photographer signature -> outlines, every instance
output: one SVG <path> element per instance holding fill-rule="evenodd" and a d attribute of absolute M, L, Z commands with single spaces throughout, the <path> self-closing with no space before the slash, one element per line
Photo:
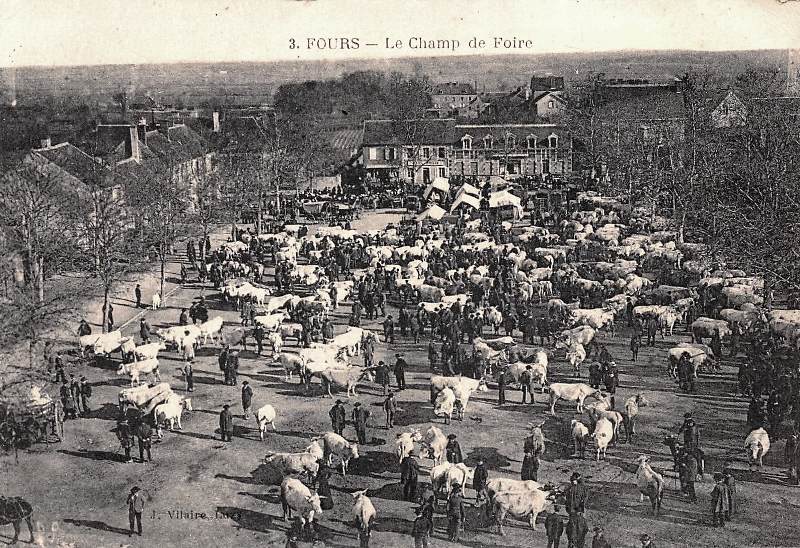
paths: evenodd
<path fill-rule="evenodd" d="M 778 3 L 783 4 L 790 2 L 795 2 L 800 1 L 800 0 L 777 0 Z"/>

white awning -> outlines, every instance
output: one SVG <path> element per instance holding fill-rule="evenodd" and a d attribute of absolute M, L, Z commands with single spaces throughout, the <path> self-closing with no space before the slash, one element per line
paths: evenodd
<path fill-rule="evenodd" d="M 480 199 L 477 197 L 467 193 L 461 193 L 456 199 L 453 203 L 451 207 L 451 212 L 456 210 L 460 206 L 465 204 L 477 210 L 480 209 Z"/>
<path fill-rule="evenodd" d="M 446 213 L 444 209 L 439 206 L 434 204 L 417 215 L 416 218 L 417 221 L 421 221 L 429 218 L 436 220 L 441 220 Z"/>

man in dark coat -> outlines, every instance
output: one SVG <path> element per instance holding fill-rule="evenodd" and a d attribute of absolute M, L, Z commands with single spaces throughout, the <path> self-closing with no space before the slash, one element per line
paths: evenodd
<path fill-rule="evenodd" d="M 506 375 L 506 371 L 504 368 L 500 373 L 498 380 L 498 405 L 504 405 L 506 400 L 505 399 L 505 392 L 507 381 Z"/>
<path fill-rule="evenodd" d="M 463 458 L 461 450 L 460 445 L 457 440 L 457 436 L 454 434 L 448 434 L 448 442 L 446 448 L 446 460 L 451 463 L 456 464 L 463 462 Z"/>
<path fill-rule="evenodd" d="M 461 528 L 465 518 L 465 514 L 463 500 L 461 492 L 461 485 L 455 484 L 447 503 L 448 529 L 448 537 L 451 542 L 458 542 Z"/>
<path fill-rule="evenodd" d="M 585 538 L 588 532 L 588 525 L 584 517 L 580 514 L 574 513 L 570 515 L 566 528 L 567 536 L 569 543 L 569 548 L 583 548 L 585 544 Z"/>
<path fill-rule="evenodd" d="M 131 454 L 131 450 L 133 443 L 133 434 L 129 423 L 125 415 L 122 415 L 117 422 L 116 435 L 118 438 L 125 455 L 126 462 L 132 462 Z"/>
<path fill-rule="evenodd" d="M 135 294 L 135 298 L 136 302 L 135 305 L 136 309 L 141 308 L 142 300 L 142 291 L 140 285 L 141 284 L 136 284 L 134 292 Z"/>
<path fill-rule="evenodd" d="M 383 361 L 379 361 L 376 371 L 376 382 L 382 386 L 383 390 L 383 395 L 387 395 L 389 385 L 390 381 L 390 370 L 388 366 Z"/>
<path fill-rule="evenodd" d="M 393 428 L 394 424 L 394 416 L 396 412 L 397 408 L 396 400 L 394 399 L 394 395 L 392 391 L 389 391 L 387 398 L 383 401 L 383 406 L 386 416 L 386 428 L 388 429 Z"/>
<path fill-rule="evenodd" d="M 138 444 L 140 459 L 141 462 L 145 462 L 144 455 L 147 454 L 147 462 L 152 461 L 151 451 L 152 445 L 152 430 L 148 423 L 143 420 L 136 426 L 136 433 L 138 440 Z"/>
<path fill-rule="evenodd" d="M 401 483 L 403 486 L 403 496 L 405 501 L 415 502 L 417 499 L 417 489 L 419 469 L 419 464 L 415 457 L 415 452 L 411 451 L 409 455 L 403 459 L 400 465 L 401 479 Z"/>
<path fill-rule="evenodd" d="M 65 418 L 77 418 L 77 413 L 76 404 L 68 381 L 65 379 L 60 389 L 60 396 Z"/>
<path fill-rule="evenodd" d="M 482 457 L 479 457 L 474 471 L 473 482 L 473 487 L 476 492 L 476 504 L 480 504 L 483 499 L 488 497 L 487 491 L 488 473 Z"/>
<path fill-rule="evenodd" d="M 346 424 L 346 414 L 345 409 L 341 400 L 336 400 L 335 405 L 330 409 L 329 414 L 333 430 L 336 434 L 341 435 Z"/>
<path fill-rule="evenodd" d="M 604 535 L 604 529 L 599 526 L 595 526 L 593 530 L 595 534 L 592 540 L 592 548 L 611 548 L 611 545 Z"/>
<path fill-rule="evenodd" d="M 428 548 L 428 542 L 431 531 L 433 527 L 432 520 L 425 515 L 422 508 L 418 508 L 416 511 L 416 518 L 414 522 L 411 534 L 414 539 L 414 544 L 415 548 Z"/>
<path fill-rule="evenodd" d="M 225 403 L 219 417 L 219 424 L 222 441 L 232 441 L 233 431 L 233 417 L 228 404 Z"/>
<path fill-rule="evenodd" d="M 685 486 L 685 493 L 689 498 L 689 502 L 696 502 L 695 483 L 697 479 L 698 467 L 697 459 L 692 454 L 684 453 L 682 462 L 680 464 L 683 474 L 683 482 Z"/>
<path fill-rule="evenodd" d="M 536 458 L 531 450 L 525 450 L 521 471 L 521 479 L 524 481 L 529 480 L 538 481 L 538 467 L 539 463 L 537 458 Z"/>
<path fill-rule="evenodd" d="M 702 466 L 701 462 L 702 456 L 702 451 L 699 446 L 700 440 L 699 428 L 693 419 L 691 411 L 684 414 L 685 419 L 683 424 L 679 429 L 678 434 L 684 433 L 684 447 L 687 453 L 694 456 L 697 461 L 698 469 L 702 475 Z"/>
<path fill-rule="evenodd" d="M 405 368 L 408 366 L 401 354 L 396 354 L 396 362 L 394 368 L 394 372 L 396 380 L 398 386 L 398 390 L 403 390 L 406 388 L 405 377 Z"/>
<path fill-rule="evenodd" d="M 558 513 L 560 509 L 558 505 L 554 505 L 552 512 L 547 513 L 547 516 L 545 520 L 545 529 L 548 542 L 547 548 L 559 548 L 560 541 L 564 528 L 563 518 Z"/>
<path fill-rule="evenodd" d="M 394 321 L 391 314 L 383 321 L 384 341 L 388 343 L 394 343 Z"/>
<path fill-rule="evenodd" d="M 566 507 L 567 511 L 570 516 L 574 514 L 583 514 L 585 510 L 585 506 L 588 499 L 588 490 L 583 482 L 581 474 L 574 472 L 570 478 L 570 484 L 565 491 Z"/>
<path fill-rule="evenodd" d="M 356 402 L 351 414 L 351 418 L 357 435 L 358 443 L 364 446 L 367 442 L 366 428 L 369 415 L 369 411 L 362 408 L 360 402 Z"/>
<path fill-rule="evenodd" d="M 721 473 L 715 473 L 714 476 L 715 485 L 711 493 L 713 520 L 713 525 L 724 527 L 726 519 L 726 515 L 730 514 L 730 492 L 724 480 L 724 475 Z"/>
<path fill-rule="evenodd" d="M 148 322 L 147 322 L 145 318 L 141 318 L 140 323 L 140 334 L 143 344 L 149 344 L 150 342 L 151 331 L 152 329 Z"/>
<path fill-rule="evenodd" d="M 136 532 L 140 537 L 142 534 L 142 516 L 145 504 L 145 498 L 139 487 L 136 486 L 131 489 L 126 501 L 129 507 L 129 536 L 132 536 L 134 532 L 134 525 L 136 525 Z"/>
<path fill-rule="evenodd" d="M 88 384 L 86 378 L 82 376 L 79 383 L 79 392 L 81 405 L 80 405 L 83 415 L 86 416 L 89 414 L 91 410 L 89 404 L 89 400 L 92 395 L 92 386 Z"/>
<path fill-rule="evenodd" d="M 533 394 L 530 389 L 532 381 L 532 366 L 527 365 L 525 370 L 520 376 L 520 389 L 522 393 L 522 398 L 521 403 L 527 403 L 527 397 L 530 393 L 530 403 L 534 403 L 534 399 Z"/>
<path fill-rule="evenodd" d="M 241 395 L 243 412 L 245 420 L 248 420 L 250 416 L 250 412 L 252 404 L 253 391 L 247 380 L 243 381 Z"/>

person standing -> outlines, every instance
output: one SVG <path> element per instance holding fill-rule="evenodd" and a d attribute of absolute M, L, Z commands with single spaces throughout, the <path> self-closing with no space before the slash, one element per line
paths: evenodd
<path fill-rule="evenodd" d="M 384 339 L 385 343 L 394 343 L 394 322 L 391 315 L 386 317 L 383 323 Z"/>
<path fill-rule="evenodd" d="M 225 404 L 222 411 L 220 413 L 219 420 L 219 424 L 222 441 L 226 441 L 228 442 L 232 441 L 233 433 L 233 417 L 228 404 Z"/>
<path fill-rule="evenodd" d="M 81 401 L 80 395 L 81 391 L 79 381 L 73 376 L 75 375 L 70 374 L 70 390 L 72 398 L 74 402 L 77 414 L 80 415 L 82 414 Z"/>
<path fill-rule="evenodd" d="M 690 502 L 696 502 L 697 500 L 695 489 L 695 483 L 697 478 L 698 468 L 697 459 L 691 454 L 685 451 L 683 466 L 685 488 L 685 492 L 688 497 Z"/>
<path fill-rule="evenodd" d="M 133 435 L 131 431 L 130 425 L 125 415 L 121 415 L 118 421 L 116 431 L 116 435 L 118 438 L 125 455 L 125 462 L 129 463 L 132 462 L 131 454 L 131 450 L 133 443 Z"/>
<path fill-rule="evenodd" d="M 726 484 L 722 473 L 715 473 L 714 476 L 715 485 L 711 493 L 713 520 L 713 525 L 723 527 L 725 526 L 726 515 L 730 514 L 730 493 Z"/>
<path fill-rule="evenodd" d="M 374 363 L 374 340 L 372 336 L 369 336 L 364 338 L 362 346 L 362 350 L 364 358 L 364 367 L 372 367 Z M 330 337 L 331 339 L 334 337 Z"/>
<path fill-rule="evenodd" d="M 480 504 L 484 498 L 488 498 L 487 490 L 488 474 L 483 458 L 479 457 L 474 471 L 473 482 L 473 487 L 476 492 L 476 504 Z"/>
<path fill-rule="evenodd" d="M 637 362 L 639 350 L 641 343 L 640 338 L 637 333 L 633 332 L 631 336 L 630 344 L 630 348 L 632 355 L 632 360 L 635 364 Z"/>
<path fill-rule="evenodd" d="M 405 390 L 406 386 L 405 379 L 405 371 L 407 364 L 402 355 L 398 353 L 394 356 L 396 356 L 396 362 L 394 368 L 394 372 L 398 388 L 398 390 Z"/>
<path fill-rule="evenodd" d="M 465 514 L 463 500 L 461 492 L 461 486 L 457 483 L 453 488 L 447 504 L 448 528 L 448 537 L 451 542 L 458 542 L 461 528 L 464 520 Z"/>
<path fill-rule="evenodd" d="M 396 412 L 397 407 L 393 392 L 389 390 L 387 398 L 383 401 L 383 406 L 386 416 L 386 426 L 387 430 L 394 427 L 394 416 Z"/>
<path fill-rule="evenodd" d="M 142 291 L 140 286 L 141 285 L 137 283 L 134 290 L 136 303 L 135 305 L 136 309 L 141 308 L 142 300 Z"/>
<path fill-rule="evenodd" d="M 108 305 L 107 322 L 107 331 L 109 332 L 113 332 L 115 323 L 113 313 L 113 307 L 111 303 L 109 301 Z"/>
<path fill-rule="evenodd" d="M 327 511 L 333 509 L 334 503 L 329 482 L 331 474 L 330 468 L 328 466 L 325 459 L 321 459 L 317 461 L 318 465 L 318 471 L 315 477 L 316 491 L 320 498 L 320 506 L 322 510 Z"/>
<path fill-rule="evenodd" d="M 65 365 L 63 357 L 60 350 L 57 350 L 54 362 L 55 364 L 55 371 L 56 377 L 54 382 L 65 382 L 66 378 L 64 366 Z"/>
<path fill-rule="evenodd" d="M 379 361 L 376 371 L 376 382 L 382 386 L 383 390 L 383 396 L 387 395 L 389 385 L 390 381 L 390 371 L 388 366 L 383 361 Z"/>
<path fill-rule="evenodd" d="M 568 521 L 566 529 L 569 548 L 583 548 L 585 544 L 585 538 L 588 531 L 588 525 L 582 514 L 571 514 Z"/>
<path fill-rule="evenodd" d="M 498 380 L 498 405 L 503 405 L 506 403 L 505 392 L 506 386 L 507 384 L 506 369 L 502 369 L 500 373 Z"/>
<path fill-rule="evenodd" d="M 726 517 L 726 519 L 730 520 L 730 516 L 736 514 L 737 508 L 736 482 L 731 470 L 727 464 L 723 468 L 723 474 L 725 483 L 728 488 L 730 501 L 730 509 L 729 513 Z"/>
<path fill-rule="evenodd" d="M 218 362 L 220 371 L 224 372 L 224 382 L 226 385 L 230 383 L 229 374 L 227 365 L 229 353 L 229 345 L 225 345 L 221 351 L 218 357 Z"/>
<path fill-rule="evenodd" d="M 580 473 L 574 472 L 570 478 L 570 484 L 565 491 L 566 507 L 568 514 L 571 516 L 575 514 L 583 514 L 585 510 L 585 506 L 588 499 L 588 490 L 583 482 L 582 477 Z"/>
<path fill-rule="evenodd" d="M 412 533 L 415 548 L 428 548 L 429 535 L 432 528 L 432 523 L 428 518 L 423 511 L 423 508 L 416 508 L 416 518 L 413 524 Z"/>
<path fill-rule="evenodd" d="M 656 334 L 658 330 L 658 320 L 651 316 L 647 321 L 647 345 L 652 347 L 656 346 L 655 345 Z"/>
<path fill-rule="evenodd" d="M 144 344 L 149 344 L 150 340 L 151 332 L 151 327 L 144 317 L 140 319 L 140 336 Z"/>
<path fill-rule="evenodd" d="M 367 442 L 367 436 L 366 432 L 367 422 L 369 415 L 369 410 L 363 409 L 360 402 L 356 402 L 352 411 L 351 418 L 355 428 L 359 445 L 365 445 Z"/>
<path fill-rule="evenodd" d="M 195 355 L 195 345 L 196 339 L 190 336 L 190 331 L 184 331 L 184 336 L 181 342 L 181 350 L 184 357 L 185 363 L 190 363 L 194 361 Z"/>
<path fill-rule="evenodd" d="M 236 349 L 230 352 L 227 364 L 229 369 L 229 378 L 231 386 L 237 386 L 238 382 L 237 375 L 238 377 L 239 359 L 239 353 Z"/>
<path fill-rule="evenodd" d="M 685 419 L 683 424 L 679 429 L 678 434 L 684 433 L 684 447 L 687 453 L 693 456 L 698 462 L 698 470 L 702 476 L 702 469 L 701 465 L 702 451 L 699 446 L 700 439 L 699 428 L 693 419 L 691 411 L 684 414 Z"/>
<path fill-rule="evenodd" d="M 194 392 L 193 369 L 192 362 L 187 360 L 184 364 L 183 371 L 184 377 L 185 379 L 187 392 Z"/>
<path fill-rule="evenodd" d="M 77 413 L 76 406 L 69 383 L 65 378 L 60 389 L 60 396 L 65 419 L 72 419 L 77 418 Z"/>
<path fill-rule="evenodd" d="M 81 405 L 82 414 L 87 417 L 91 411 L 89 401 L 92 395 L 92 388 L 90 384 L 88 384 L 86 379 L 83 375 L 80 380 L 79 386 L 79 390 Z"/>
<path fill-rule="evenodd" d="M 138 444 L 140 460 L 143 463 L 152 461 L 151 449 L 152 447 L 152 430 L 150 426 L 146 421 L 143 420 L 139 422 L 136 428 L 136 432 L 138 440 Z M 144 458 L 145 452 L 147 455 L 147 461 Z"/>
<path fill-rule="evenodd" d="M 247 380 L 245 380 L 242 385 L 241 398 L 244 417 L 243 416 L 244 420 L 249 420 L 250 414 L 252 404 L 253 392 L 252 388 Z"/>
<path fill-rule="evenodd" d="M 179 324 L 180 326 L 184 326 L 188 325 L 189 318 L 188 311 L 186 308 L 182 308 L 179 317 Z"/>
<path fill-rule="evenodd" d="M 334 406 L 330 409 L 329 414 L 331 421 L 333 431 L 341 436 L 346 423 L 346 413 L 342 401 L 337 399 Z"/>
<path fill-rule="evenodd" d="M 611 545 L 604 535 L 604 530 L 601 526 L 597 526 L 593 528 L 594 536 L 592 540 L 592 548 L 611 548 Z"/>
<path fill-rule="evenodd" d="M 524 481 L 529 480 L 538 481 L 538 460 L 531 449 L 525 451 L 521 471 L 521 479 Z"/>
<path fill-rule="evenodd" d="M 419 469 L 419 465 L 415 457 L 415 451 L 413 450 L 404 458 L 400 466 L 401 478 L 401 482 L 403 486 L 403 496 L 405 501 L 414 502 L 417 500 L 417 490 Z"/>
<path fill-rule="evenodd" d="M 134 525 L 136 525 L 136 532 L 140 537 L 142 534 L 142 515 L 145 504 L 144 496 L 138 486 L 132 487 L 128 496 L 127 501 L 129 512 L 129 536 L 134 535 Z"/>
<path fill-rule="evenodd" d="M 446 448 L 446 458 L 447 462 L 454 464 L 458 464 L 463 462 L 463 458 L 462 453 L 459 442 L 457 440 L 457 436 L 454 434 L 450 434 L 447 436 L 448 440 Z"/>
<path fill-rule="evenodd" d="M 527 403 L 527 397 L 529 393 L 531 401 L 530 403 L 534 403 L 534 399 L 533 395 L 530 391 L 530 386 L 532 382 L 532 366 L 527 365 L 525 370 L 520 376 L 520 389 L 522 392 L 522 399 L 521 403 L 523 404 Z"/>
<path fill-rule="evenodd" d="M 561 536 L 563 535 L 564 525 L 562 518 L 559 514 L 560 507 L 555 503 L 553 506 L 553 511 L 548 513 L 545 520 L 545 527 L 548 543 L 546 548 L 559 548 Z"/>

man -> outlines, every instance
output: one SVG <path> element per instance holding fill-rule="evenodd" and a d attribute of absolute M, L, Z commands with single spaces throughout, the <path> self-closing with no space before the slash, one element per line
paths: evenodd
<path fill-rule="evenodd" d="M 385 342 L 390 343 L 394 343 L 394 322 L 391 315 L 386 317 L 383 323 L 384 338 Z"/>
<path fill-rule="evenodd" d="M 698 468 L 697 459 L 692 454 L 685 452 L 683 456 L 683 460 L 681 464 L 683 475 L 683 482 L 685 486 L 685 493 L 689 498 L 689 502 L 696 502 L 695 483 L 697 478 Z"/>
<path fill-rule="evenodd" d="M 484 498 L 488 498 L 487 490 L 488 474 L 483 458 L 479 457 L 474 471 L 473 482 L 473 487 L 476 492 L 476 504 L 480 504 Z"/>
<path fill-rule="evenodd" d="M 568 514 L 571 516 L 575 514 L 583 514 L 585 510 L 585 506 L 588 499 L 588 490 L 583 482 L 582 477 L 580 473 L 574 472 L 570 478 L 570 484 L 565 491 L 566 507 Z"/>
<path fill-rule="evenodd" d="M 77 413 L 76 406 L 69 383 L 66 378 L 60 388 L 60 396 L 65 419 L 77 418 Z"/>
<path fill-rule="evenodd" d="M 222 411 L 220 413 L 219 420 L 219 424 L 222 441 L 232 441 L 233 429 L 233 417 L 228 404 L 225 404 Z"/>
<path fill-rule="evenodd" d="M 180 326 L 184 326 L 188 325 L 189 318 L 188 311 L 186 308 L 182 308 L 179 317 L 179 324 Z"/>
<path fill-rule="evenodd" d="M 263 350 L 263 342 L 265 335 L 265 331 L 263 326 L 259 323 L 255 323 L 253 330 L 253 338 L 255 339 L 257 347 L 257 355 L 260 356 Z"/>
<path fill-rule="evenodd" d="M 369 415 L 369 411 L 362 408 L 360 402 L 355 402 L 351 417 L 357 435 L 358 443 L 364 446 L 367 442 L 367 436 L 366 432 L 367 422 Z"/>
<path fill-rule="evenodd" d="M 599 526 L 595 526 L 593 532 L 594 530 L 594 536 L 592 542 L 592 548 L 611 548 L 611 544 L 609 542 L 604 536 L 604 532 L 603 528 Z"/>
<path fill-rule="evenodd" d="M 589 384 L 592 388 L 599 389 L 602 378 L 601 365 L 599 361 L 595 360 L 589 365 Z"/>
<path fill-rule="evenodd" d="M 376 289 L 373 299 L 374 306 L 379 309 L 382 317 L 386 317 L 385 306 L 385 297 L 382 291 Z"/>
<path fill-rule="evenodd" d="M 448 526 L 448 537 L 451 542 L 458 542 L 461 528 L 465 517 L 465 513 L 464 509 L 463 500 L 461 493 L 461 486 L 457 483 L 453 488 L 447 504 Z"/>
<path fill-rule="evenodd" d="M 539 461 L 536 457 L 531 449 L 527 447 L 524 451 L 523 461 L 521 467 L 521 479 L 525 481 L 529 480 L 538 481 L 538 475 Z"/>
<path fill-rule="evenodd" d="M 583 548 L 585 543 L 585 538 L 588 531 L 588 525 L 584 517 L 580 514 L 570 514 L 569 520 L 566 528 L 569 548 Z"/>
<path fill-rule="evenodd" d="M 70 374 L 70 390 L 72 398 L 75 403 L 77 414 L 82 414 L 81 399 L 81 392 L 79 380 L 74 377 L 74 375 Z"/>
<path fill-rule="evenodd" d="M 248 420 L 250 416 L 250 412 L 252 404 L 253 391 L 247 380 L 243 381 L 241 394 L 242 406 L 245 420 Z"/>
<path fill-rule="evenodd" d="M 428 543 L 430 531 L 432 528 L 432 523 L 424 513 L 422 508 L 418 508 L 416 511 L 416 518 L 413 524 L 412 533 L 415 548 L 428 548 Z"/>
<path fill-rule="evenodd" d="M 559 514 L 560 507 L 554 503 L 552 512 L 548 512 L 545 521 L 545 528 L 548 541 L 547 548 L 559 548 L 560 541 L 564 528 L 564 524 L 562 518 Z"/>
<path fill-rule="evenodd" d="M 454 434 L 449 434 L 447 437 L 448 440 L 446 448 L 446 460 L 451 463 L 456 464 L 463 462 L 463 458 L 462 453 L 459 442 L 457 440 L 457 436 Z"/>
<path fill-rule="evenodd" d="M 699 432 L 699 428 L 695 423 L 690 412 L 686 412 L 684 415 L 685 419 L 683 424 L 679 429 L 678 434 L 684 433 L 684 446 L 687 453 L 695 457 L 698 462 L 698 468 L 702 476 L 701 460 L 702 456 L 702 451 L 699 446 L 700 437 Z"/>
<path fill-rule="evenodd" d="M 130 493 L 127 498 L 127 503 L 129 507 L 129 536 L 132 536 L 134 532 L 134 525 L 136 525 L 137 535 L 142 536 L 142 515 L 145 504 L 145 499 L 139 487 L 135 486 L 130 491 Z"/>
<path fill-rule="evenodd" d="M 152 449 L 152 429 L 146 421 L 142 420 L 137 426 L 136 433 L 138 439 L 138 443 L 140 462 L 152 462 L 151 447 Z M 144 458 L 145 452 L 147 455 L 147 461 Z"/>
<path fill-rule="evenodd" d="M 183 372 L 185 379 L 187 392 L 193 392 L 194 388 L 193 373 L 193 367 L 191 361 L 186 361 L 183 368 Z"/>
<path fill-rule="evenodd" d="M 346 413 L 342 401 L 337 399 L 334 406 L 330 409 L 329 414 L 333 431 L 337 434 L 341 436 L 346 423 Z"/>
<path fill-rule="evenodd" d="M 87 382 L 85 376 L 80 377 L 79 390 L 81 405 L 81 409 L 84 416 L 88 416 L 91 410 L 89 404 L 89 400 L 92 395 L 92 387 Z"/>
<path fill-rule="evenodd" d="M 527 365 L 525 370 L 520 376 L 520 389 L 522 392 L 522 399 L 521 403 L 523 404 L 527 403 L 527 396 L 530 394 L 531 403 L 534 404 L 534 397 L 531 391 L 531 384 L 533 380 L 532 375 L 532 366 Z"/>
<path fill-rule="evenodd" d="M 186 330 L 183 337 L 181 345 L 181 350 L 183 354 L 185 362 L 190 363 L 194 361 L 195 355 L 195 338 L 190 337 L 190 331 Z"/>
<path fill-rule="evenodd" d="M 502 369 L 500 373 L 498 380 L 498 405 L 504 405 L 506 401 L 505 396 L 505 390 L 507 382 L 506 369 Z"/>
<path fill-rule="evenodd" d="M 364 367 L 372 367 L 374 363 L 374 340 L 372 336 L 364 338 L 362 348 L 364 359 Z M 329 319 L 326 323 L 330 323 Z M 332 323 L 331 326 L 332 329 Z"/>
<path fill-rule="evenodd" d="M 238 377 L 239 359 L 239 352 L 235 350 L 230 353 L 228 360 L 228 364 L 230 381 L 231 386 L 237 386 L 238 384 L 237 375 Z"/>
<path fill-rule="evenodd" d="M 650 538 L 648 534 L 642 534 L 640 537 L 641 547 L 644 548 L 652 548 L 652 546 L 653 548 L 651 536 Z"/>
<path fill-rule="evenodd" d="M 140 336 L 144 344 L 149 344 L 150 340 L 151 332 L 151 327 L 144 317 L 140 319 Z"/>
<path fill-rule="evenodd" d="M 414 344 L 418 344 L 419 342 L 421 328 L 420 327 L 419 317 L 415 314 L 411 314 L 409 318 L 409 326 L 414 342 Z"/>
<path fill-rule="evenodd" d="M 711 493 L 713 520 L 713 525 L 723 527 L 725 526 L 726 515 L 729 515 L 730 509 L 730 493 L 726 484 L 722 473 L 715 473 L 714 476 L 715 485 Z"/>
<path fill-rule="evenodd" d="M 113 314 L 113 307 L 111 303 L 108 304 L 107 323 L 107 331 L 111 333 L 114 329 L 115 322 Z"/>
<path fill-rule="evenodd" d="M 394 372 L 398 388 L 398 390 L 403 390 L 406 388 L 405 377 L 405 369 L 407 365 L 401 354 L 397 353 L 396 355 L 396 362 L 394 368 Z"/>
<path fill-rule="evenodd" d="M 606 390 L 610 396 L 611 409 L 615 409 L 615 396 L 617 388 L 619 385 L 619 377 L 617 367 L 615 361 L 611 361 L 603 368 L 604 372 L 603 379 Z"/>
<path fill-rule="evenodd" d="M 641 345 L 640 338 L 637 333 L 632 333 L 630 343 L 630 348 L 632 355 L 632 362 L 636 363 L 638 356 L 640 345 Z"/>
<path fill-rule="evenodd" d="M 116 434 L 119 440 L 125 455 L 125 461 L 128 463 L 132 462 L 131 454 L 131 450 L 133 443 L 133 435 L 131 431 L 130 425 L 125 415 L 122 415 L 118 421 L 116 430 Z"/>
<path fill-rule="evenodd" d="M 228 366 L 229 346 L 225 345 L 219 354 L 218 359 L 219 367 L 220 371 L 224 372 L 224 382 L 226 385 L 230 384 L 229 371 Z"/>
<path fill-rule="evenodd" d="M 142 293 L 141 289 L 140 284 L 137 283 L 134 291 L 135 293 L 135 298 L 136 302 L 135 307 L 138 308 L 136 309 L 141 308 Z"/>
<path fill-rule="evenodd" d="M 393 392 L 389 391 L 387 398 L 383 401 L 383 406 L 386 416 L 386 428 L 388 429 L 393 428 L 393 423 L 394 417 L 397 407 Z"/>
<path fill-rule="evenodd" d="M 54 382 L 66 382 L 66 377 L 64 367 L 64 359 L 62 355 L 60 350 L 57 350 L 55 358 L 55 371 L 56 377 Z"/>
<path fill-rule="evenodd" d="M 376 371 L 376 382 L 382 386 L 383 390 L 383 395 L 387 395 L 387 393 L 390 381 L 390 370 L 387 364 L 383 361 L 379 361 Z"/>
<path fill-rule="evenodd" d="M 404 458 L 400 465 L 401 479 L 403 486 L 403 496 L 405 501 L 414 502 L 417 500 L 417 491 L 419 468 L 419 464 L 415 457 L 415 451 L 412 450 L 407 457 Z"/>
<path fill-rule="evenodd" d="M 658 330 L 658 320 L 654 317 L 650 316 L 647 321 L 647 346 L 655 346 L 656 334 Z"/>

